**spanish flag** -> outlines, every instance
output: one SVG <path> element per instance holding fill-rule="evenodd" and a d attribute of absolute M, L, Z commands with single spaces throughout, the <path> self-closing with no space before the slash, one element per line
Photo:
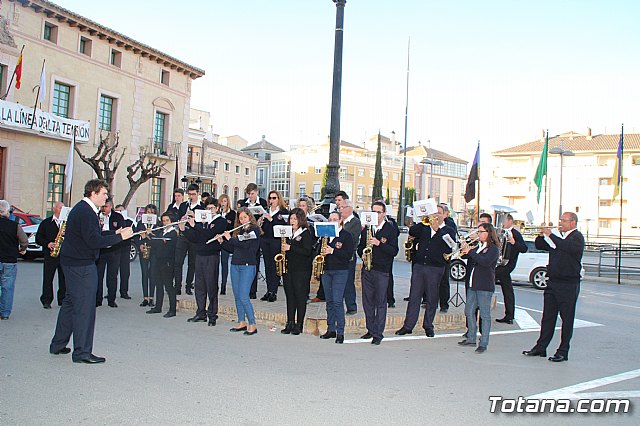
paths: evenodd
<path fill-rule="evenodd" d="M 20 89 L 21 85 L 22 69 L 22 61 L 23 57 L 22 52 L 19 57 L 15 68 L 14 73 L 16 76 L 16 81 L 15 85 L 16 89 Z"/>

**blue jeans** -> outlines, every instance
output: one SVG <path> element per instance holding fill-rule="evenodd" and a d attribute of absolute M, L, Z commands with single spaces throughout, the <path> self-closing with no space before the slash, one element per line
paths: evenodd
<path fill-rule="evenodd" d="M 327 317 L 328 332 L 336 332 L 337 334 L 344 335 L 345 319 L 345 314 L 343 301 L 345 288 L 348 275 L 348 269 L 343 270 L 325 270 L 322 276 L 322 282 L 325 294 Z"/>
<path fill-rule="evenodd" d="M 15 283 L 17 275 L 17 263 L 0 263 L 0 316 L 9 318 L 12 310 L 14 291 Z"/>
<path fill-rule="evenodd" d="M 221 262 L 221 269 L 222 277 L 220 287 L 220 291 L 226 293 L 226 288 L 229 269 L 229 260 L 231 253 L 225 250 L 221 250 L 220 258 Z"/>
<path fill-rule="evenodd" d="M 467 292 L 467 297 L 465 313 L 467 318 L 468 328 L 467 340 L 475 344 L 477 332 L 477 325 L 476 312 L 479 307 L 480 317 L 482 321 L 482 332 L 479 344 L 479 346 L 487 347 L 488 346 L 491 323 L 491 318 L 490 311 L 493 292 L 487 291 L 477 291 L 471 288 L 469 288 Z"/>
<path fill-rule="evenodd" d="M 244 322 L 246 317 L 250 325 L 256 324 L 254 312 L 249 296 L 253 280 L 256 274 L 256 265 L 238 265 L 230 264 L 230 274 L 232 287 L 234 295 L 237 313 L 239 322 Z"/>
<path fill-rule="evenodd" d="M 354 258 L 350 261 L 349 266 L 347 279 L 344 294 L 344 298 L 346 306 L 347 311 L 352 312 L 358 311 L 357 310 L 355 282 L 356 258 L 354 254 Z"/>

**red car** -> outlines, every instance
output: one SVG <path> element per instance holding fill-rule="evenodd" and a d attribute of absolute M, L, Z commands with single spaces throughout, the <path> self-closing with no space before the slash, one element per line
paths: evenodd
<path fill-rule="evenodd" d="M 14 219 L 21 227 L 32 225 L 39 225 L 43 219 L 39 215 L 33 214 L 23 213 L 19 213 L 13 212 Z"/>

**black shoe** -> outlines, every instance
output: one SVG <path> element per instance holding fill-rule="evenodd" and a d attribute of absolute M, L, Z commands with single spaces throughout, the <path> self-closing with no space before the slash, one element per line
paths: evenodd
<path fill-rule="evenodd" d="M 260 299 L 262 301 L 266 301 L 268 300 L 270 296 L 270 292 L 268 292 L 264 294 Z"/>
<path fill-rule="evenodd" d="M 327 339 L 336 338 L 336 333 L 335 331 L 331 332 L 327 331 L 325 334 L 321 335 L 320 336 L 321 339 Z"/>
<path fill-rule="evenodd" d="M 65 347 L 57 351 L 50 352 L 51 354 L 56 355 L 67 354 L 71 352 L 71 349 L 67 347 Z"/>
<path fill-rule="evenodd" d="M 100 301 L 101 302 L 96 302 L 96 307 L 98 307 L 102 306 L 102 302 Z"/>
<path fill-rule="evenodd" d="M 258 332 L 257 327 L 256 329 L 250 332 L 251 331 L 246 331 L 242 334 L 248 336 L 257 334 Z"/>
<path fill-rule="evenodd" d="M 367 333 L 361 336 L 360 339 L 371 339 L 372 337 L 372 336 L 368 331 Z"/>
<path fill-rule="evenodd" d="M 465 332 L 461 337 L 466 338 L 464 339 L 468 338 L 468 332 Z"/>
<path fill-rule="evenodd" d="M 380 344 L 382 340 L 382 338 L 373 338 L 373 339 L 371 343 L 371 344 L 376 345 L 380 345 Z"/>
<path fill-rule="evenodd" d="M 346 315 L 353 315 L 357 314 L 357 310 L 347 310 L 346 313 Z"/>
<path fill-rule="evenodd" d="M 501 318 L 494 320 L 499 323 L 513 324 L 513 319 L 509 319 L 505 317 Z"/>
<path fill-rule="evenodd" d="M 49 303 L 44 303 L 43 306 L 44 309 L 52 309 L 51 304 Z"/>
<path fill-rule="evenodd" d="M 187 321 L 190 322 L 205 322 L 208 320 L 204 317 L 200 317 L 196 315 L 193 317 L 188 319 Z"/>
<path fill-rule="evenodd" d="M 568 357 L 569 356 L 556 353 L 554 356 L 548 358 L 549 361 L 554 362 L 561 362 L 568 361 Z"/>
<path fill-rule="evenodd" d="M 256 299 L 257 297 L 258 296 L 254 293 L 251 293 L 250 295 L 250 299 Z"/>
<path fill-rule="evenodd" d="M 465 346 L 475 346 L 476 344 L 475 342 L 471 342 L 465 339 L 465 340 L 460 341 L 459 340 L 458 345 Z"/>
<path fill-rule="evenodd" d="M 92 354 L 89 357 L 82 359 L 72 361 L 75 363 L 81 363 L 92 364 L 103 363 L 107 360 L 103 357 L 99 357 Z"/>
<path fill-rule="evenodd" d="M 406 297 L 402 300 L 407 301 L 411 300 L 410 299 L 410 297 Z"/>
<path fill-rule="evenodd" d="M 344 335 L 337 334 L 336 337 L 335 343 L 339 344 L 343 344 L 344 340 Z"/>
<path fill-rule="evenodd" d="M 402 328 L 396 331 L 395 334 L 400 336 L 408 334 L 412 334 L 412 330 L 409 330 L 403 327 Z"/>
<path fill-rule="evenodd" d="M 434 329 L 430 328 L 426 329 L 425 328 L 425 333 L 427 337 L 433 337 L 435 336 Z"/>
<path fill-rule="evenodd" d="M 388 303 L 388 308 L 395 308 L 395 303 L 391 302 L 392 303 Z"/>
<path fill-rule="evenodd" d="M 208 326 L 216 326 L 216 324 L 217 320 L 215 319 L 209 319 L 208 324 Z"/>
<path fill-rule="evenodd" d="M 238 332 L 245 331 L 247 330 L 247 326 L 242 326 L 244 327 L 239 327 L 237 328 L 233 327 L 228 331 L 233 332 Z"/>
<path fill-rule="evenodd" d="M 302 330 L 302 326 L 297 324 L 294 324 L 293 329 L 292 327 L 291 334 L 293 335 L 297 335 L 301 334 Z"/>
<path fill-rule="evenodd" d="M 484 353 L 487 349 L 485 346 L 478 346 L 475 351 L 475 353 L 480 354 Z"/>
<path fill-rule="evenodd" d="M 440 313 L 444 313 L 443 314 L 448 312 L 448 308 L 441 308 L 440 311 Z"/>
<path fill-rule="evenodd" d="M 277 294 L 275 293 L 271 293 L 268 299 L 266 300 L 269 302 L 273 302 L 277 301 Z"/>
<path fill-rule="evenodd" d="M 160 313 L 163 311 L 154 308 L 152 309 L 151 309 L 145 312 L 148 314 L 153 314 Z"/>
<path fill-rule="evenodd" d="M 533 356 L 546 357 L 546 351 L 541 350 L 533 348 L 533 349 L 526 351 L 528 350 L 523 351 L 522 354 L 528 356 Z"/>
<path fill-rule="evenodd" d="M 141 302 L 139 306 L 141 307 L 145 307 L 149 305 L 149 301 L 146 299 L 144 300 L 143 300 L 142 304 Z"/>
<path fill-rule="evenodd" d="M 126 293 L 124 294 L 123 295 L 122 293 L 121 298 L 126 300 L 130 300 L 132 298 Z"/>
<path fill-rule="evenodd" d="M 149 299 L 148 304 L 148 306 L 152 307 L 155 306 L 153 299 Z"/>
<path fill-rule="evenodd" d="M 187 285 L 185 288 L 185 293 L 188 295 L 193 295 L 193 291 L 192 290 L 193 286 L 191 285 Z"/>
<path fill-rule="evenodd" d="M 111 302 L 108 302 L 108 306 L 112 308 L 117 308 L 118 306 L 115 301 Z"/>
<path fill-rule="evenodd" d="M 165 318 L 169 318 L 174 317 L 176 316 L 176 312 L 170 311 L 169 311 L 162 316 Z"/>
<path fill-rule="evenodd" d="M 285 328 L 281 330 L 281 334 L 291 334 L 291 333 L 293 326 L 293 322 L 289 321 L 288 323 L 287 321 Z"/>
<path fill-rule="evenodd" d="M 226 295 L 226 289 L 224 289 L 220 291 L 220 295 Z"/>
<path fill-rule="evenodd" d="M 182 294 L 181 287 L 178 287 L 175 289 L 176 295 L 180 295 Z"/>

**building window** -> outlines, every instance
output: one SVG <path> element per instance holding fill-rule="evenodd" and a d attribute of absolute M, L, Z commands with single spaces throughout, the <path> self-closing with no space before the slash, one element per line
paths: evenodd
<path fill-rule="evenodd" d="M 299 189 L 298 198 L 300 198 L 306 196 L 306 183 L 300 183 L 299 185 Z"/>
<path fill-rule="evenodd" d="M 447 182 L 447 196 L 448 198 L 452 198 L 454 190 L 454 180 L 448 179 Z M 448 204 L 451 205 L 451 203 Z"/>
<path fill-rule="evenodd" d="M 53 205 L 57 202 L 62 202 L 63 200 L 65 181 L 65 165 L 53 163 L 49 163 L 48 176 L 47 203 L 47 217 L 52 214 Z"/>
<path fill-rule="evenodd" d="M 608 207 L 612 205 L 612 201 L 607 199 L 600 199 L 599 202 L 599 206 L 604 207 Z"/>
<path fill-rule="evenodd" d="M 55 81 L 54 87 L 52 113 L 61 117 L 70 118 L 71 89 L 71 86 L 66 85 Z"/>
<path fill-rule="evenodd" d="M 115 49 L 111 49 L 110 56 L 110 64 L 119 68 L 121 68 L 122 64 L 122 53 L 119 51 Z"/>
<path fill-rule="evenodd" d="M 610 228 L 611 226 L 611 224 L 609 220 L 599 220 L 599 227 L 602 228 Z"/>
<path fill-rule="evenodd" d="M 44 39 L 53 43 L 57 43 L 58 33 L 58 27 L 48 22 L 44 23 L 43 35 L 43 39 Z"/>
<path fill-rule="evenodd" d="M 100 99 L 99 116 L 99 129 L 111 132 L 112 128 L 112 124 L 114 104 L 114 99 L 107 96 L 101 95 Z"/>
<path fill-rule="evenodd" d="M 229 172 L 230 170 L 230 163 L 226 163 L 225 161 L 224 166 L 224 171 Z"/>
<path fill-rule="evenodd" d="M 340 179 L 345 180 L 347 179 L 347 168 L 341 168 L 340 171 Z"/>
<path fill-rule="evenodd" d="M 375 170 L 373 169 L 371 169 L 370 168 L 369 173 L 370 178 L 374 178 L 375 174 Z"/>
<path fill-rule="evenodd" d="M 257 185 L 264 185 L 265 183 L 264 175 L 265 170 L 262 168 L 258 168 L 257 171 L 256 181 Z"/>
<path fill-rule="evenodd" d="M 228 185 L 224 185 L 223 190 L 223 194 L 228 195 L 229 191 L 229 189 Z"/>
<path fill-rule="evenodd" d="M 215 183 L 212 184 L 211 193 L 213 197 L 217 197 L 217 184 Z"/>
<path fill-rule="evenodd" d="M 240 174 L 240 167 L 241 166 L 237 165 L 235 167 L 235 172 L 236 174 Z"/>
<path fill-rule="evenodd" d="M 250 170 L 247 166 L 247 168 L 245 168 L 245 176 L 249 176 L 250 172 Z"/>
<path fill-rule="evenodd" d="M 265 153 L 265 159 L 266 161 L 270 161 L 271 159 L 271 153 Z"/>
<path fill-rule="evenodd" d="M 317 202 L 320 198 L 321 194 L 321 184 L 314 184 L 313 187 L 313 197 Z"/>
<path fill-rule="evenodd" d="M 315 167 L 315 174 L 322 174 L 322 168 L 320 167 Z"/>
<path fill-rule="evenodd" d="M 360 177 L 364 177 L 364 169 L 359 168 L 358 171 L 358 176 Z"/>
<path fill-rule="evenodd" d="M 234 206 L 236 205 L 239 199 L 239 189 L 238 187 L 234 187 Z"/>
<path fill-rule="evenodd" d="M 80 53 L 85 55 L 91 57 L 92 47 L 92 40 L 84 37 L 80 37 L 79 51 Z"/>
<path fill-rule="evenodd" d="M 162 200 L 162 193 L 163 179 L 155 177 L 151 181 L 151 203 L 158 207 L 158 211 L 164 211 L 161 200 Z"/>
<path fill-rule="evenodd" d="M 169 82 L 170 72 L 166 70 L 161 70 L 161 75 L 160 82 L 165 85 L 169 86 Z"/>
<path fill-rule="evenodd" d="M 161 154 L 166 151 L 165 146 L 165 134 L 167 119 L 167 114 L 157 112 L 155 113 L 154 128 L 154 152 L 157 154 Z"/>
<path fill-rule="evenodd" d="M 611 178 L 600 178 L 599 181 L 599 185 L 602 186 L 611 185 Z"/>
<path fill-rule="evenodd" d="M 363 185 L 359 185 L 357 189 L 357 202 L 364 202 L 364 192 L 365 188 Z"/>

